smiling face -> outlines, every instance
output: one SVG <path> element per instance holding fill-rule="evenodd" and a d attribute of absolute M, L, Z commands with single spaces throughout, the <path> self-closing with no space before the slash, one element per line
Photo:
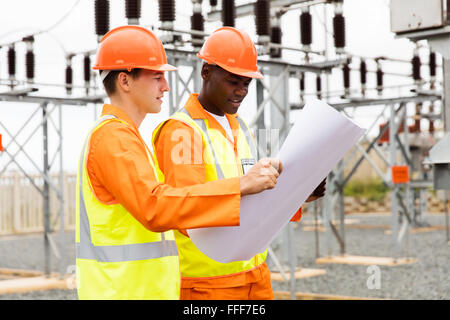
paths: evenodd
<path fill-rule="evenodd" d="M 131 92 L 131 97 L 135 105 L 139 107 L 142 113 L 156 113 L 160 112 L 164 92 L 169 91 L 169 86 L 162 71 L 156 71 L 143 69 L 137 78 L 133 79 L 130 94 Z"/>
<path fill-rule="evenodd" d="M 247 95 L 249 86 L 251 82 L 252 78 L 237 75 L 229 72 L 217 66 L 209 64 L 204 64 L 202 70 L 203 86 L 199 96 L 199 101 L 206 110 L 217 115 L 231 114 L 235 114 L 238 110 L 243 100 Z"/>

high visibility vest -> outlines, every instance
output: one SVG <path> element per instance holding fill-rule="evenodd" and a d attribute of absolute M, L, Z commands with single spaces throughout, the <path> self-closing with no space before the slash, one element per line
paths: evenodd
<path fill-rule="evenodd" d="M 257 153 L 254 142 L 250 134 L 249 128 L 241 118 L 237 118 L 240 126 L 238 135 L 237 146 L 238 155 L 236 156 L 234 151 L 234 147 L 221 132 L 215 129 L 211 129 L 207 119 L 192 119 L 187 110 L 183 108 L 170 117 L 170 119 L 181 121 L 191 127 L 201 135 L 204 148 L 203 161 L 206 171 L 206 181 L 212 181 L 220 179 L 236 177 L 244 174 L 243 167 L 247 166 L 256 162 Z M 179 231 L 174 231 L 180 259 L 180 268 L 182 277 L 211 277 L 229 275 L 249 270 L 258 266 L 264 262 L 267 255 L 267 250 L 246 261 L 239 261 L 227 263 L 218 262 L 210 258 L 200 251 L 191 240 Z M 168 120 L 159 125 L 155 130 L 153 134 L 153 146 L 155 151 L 155 143 L 159 136 L 161 129 Z M 163 174 L 159 168 L 157 160 L 155 157 L 155 164 L 159 175 L 163 179 Z"/>
<path fill-rule="evenodd" d="M 125 121 L 119 120 L 110 114 L 99 119 L 87 137 L 80 159 L 77 181 L 76 232 L 76 270 L 78 295 L 80 299 L 179 299 L 180 287 L 180 275 L 178 254 L 174 237 L 173 231 L 158 233 L 149 231 L 120 204 L 107 205 L 98 201 L 93 192 L 86 165 L 89 148 L 89 142 L 91 134 L 110 121 L 118 121 L 128 125 Z M 149 150 L 147 149 L 149 160 L 155 170 Z"/>

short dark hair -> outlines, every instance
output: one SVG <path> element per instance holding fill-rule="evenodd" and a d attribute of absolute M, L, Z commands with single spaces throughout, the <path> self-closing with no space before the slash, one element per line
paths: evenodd
<path fill-rule="evenodd" d="M 116 92 L 116 82 L 118 75 L 122 72 L 124 72 L 131 76 L 134 80 L 135 79 L 140 76 L 141 69 L 137 68 L 135 69 L 130 70 L 132 71 L 122 70 L 116 70 L 110 71 L 103 81 L 103 84 L 106 92 L 108 96 L 110 96 Z M 100 74 L 101 72 L 103 70 L 100 70 Z"/>

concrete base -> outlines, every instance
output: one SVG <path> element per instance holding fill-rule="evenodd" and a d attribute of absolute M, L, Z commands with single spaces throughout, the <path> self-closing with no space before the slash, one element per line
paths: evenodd
<path fill-rule="evenodd" d="M 322 269 L 314 269 L 302 268 L 302 269 L 295 271 L 295 279 L 308 278 L 317 276 L 324 275 L 326 274 L 326 270 Z M 271 278 L 273 281 L 277 281 L 282 282 L 284 281 L 282 276 L 280 272 L 271 272 Z M 290 273 L 289 271 L 285 271 L 285 275 L 287 280 L 291 279 L 290 278 Z"/>
<path fill-rule="evenodd" d="M 412 258 L 400 258 L 396 259 L 388 257 L 377 257 L 363 256 L 345 255 L 340 256 L 324 257 L 316 259 L 316 264 L 344 264 L 367 265 L 391 266 L 395 266 L 414 263 L 418 260 Z"/>
<path fill-rule="evenodd" d="M 60 289 L 75 289 L 75 282 L 73 277 L 67 277 L 61 280 L 58 274 L 53 273 L 48 277 L 45 276 L 43 272 L 31 270 L 10 269 L 0 268 L 0 294 L 24 293 L 25 292 L 41 290 Z"/>
<path fill-rule="evenodd" d="M 345 229 L 389 229 L 390 227 L 391 226 L 385 225 L 378 225 L 358 224 L 349 224 L 351 225 L 346 225 Z M 304 226 L 302 231 L 313 231 L 317 230 L 320 232 L 325 232 L 326 228 L 323 226 L 317 226 L 319 227 L 313 226 Z M 338 230 L 340 229 L 340 225 L 335 225 Z"/>
<path fill-rule="evenodd" d="M 433 226 L 429 227 L 425 227 L 411 228 L 410 231 L 412 233 L 416 233 L 429 232 L 434 231 L 445 230 L 445 226 Z M 386 235 L 390 235 L 392 234 L 392 230 L 386 230 L 385 233 Z"/>
<path fill-rule="evenodd" d="M 20 278 L 5 280 L 0 281 L 0 294 L 24 293 L 25 292 L 40 290 L 61 289 L 68 289 L 68 285 L 66 280 L 57 278 L 47 278 L 42 276 L 40 277 L 34 277 Z"/>
<path fill-rule="evenodd" d="M 346 218 L 345 217 L 344 222 L 345 225 L 357 224 L 361 221 L 358 219 L 350 218 Z M 314 220 L 306 220 L 301 222 L 301 224 L 305 226 L 314 226 L 316 225 L 316 221 Z M 332 223 L 336 225 L 340 224 L 340 220 L 332 220 Z M 323 225 L 323 223 L 322 219 L 318 219 L 317 224 L 319 225 Z"/>
<path fill-rule="evenodd" d="M 296 292 L 296 300 L 383 300 L 385 299 L 362 297 L 343 296 L 337 295 L 322 294 L 312 293 L 308 293 Z M 290 297 L 290 293 L 287 291 L 274 291 L 274 299 L 283 300 L 288 300 L 292 297 Z"/>

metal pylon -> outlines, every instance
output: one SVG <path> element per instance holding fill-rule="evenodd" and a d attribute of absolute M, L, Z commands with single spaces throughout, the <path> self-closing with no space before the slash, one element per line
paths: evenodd
<path fill-rule="evenodd" d="M 49 102 L 42 102 L 26 120 L 17 132 L 13 133 L 9 130 L 6 125 L 0 121 L 0 126 L 7 135 L 8 142 L 5 146 L 4 154 L 10 159 L 0 170 L 0 177 L 8 170 L 10 166 L 15 165 L 41 195 L 43 197 L 44 229 L 44 271 L 46 276 L 49 276 L 51 271 L 51 250 L 58 259 L 60 274 L 62 277 L 65 272 L 66 251 L 64 247 L 64 202 L 63 181 L 64 177 L 62 151 L 62 106 L 59 104 L 52 104 Z M 54 191 L 59 201 L 59 209 L 58 216 L 60 220 L 60 249 L 51 235 L 53 225 L 51 220 L 50 211 L 50 190 Z M 43 149 L 43 161 L 41 166 L 34 161 L 32 155 L 25 149 L 32 137 L 39 133 L 39 129 L 42 129 Z M 24 168 L 19 158 L 22 154 L 25 157 L 42 179 L 43 183 L 41 187 Z M 52 156 L 49 151 L 49 127 L 52 127 L 56 133 L 58 140 L 57 148 Z M 59 166 L 59 180 L 56 185 L 51 179 L 51 170 L 57 162 Z M 31 120 L 42 116 L 40 123 L 36 126 L 32 126 Z M 29 133 L 24 140 L 21 142 L 19 136 L 24 132 Z M 57 113 L 57 122 L 50 116 L 54 113 Z M 10 151 L 14 145 L 19 149 L 14 152 Z"/>

